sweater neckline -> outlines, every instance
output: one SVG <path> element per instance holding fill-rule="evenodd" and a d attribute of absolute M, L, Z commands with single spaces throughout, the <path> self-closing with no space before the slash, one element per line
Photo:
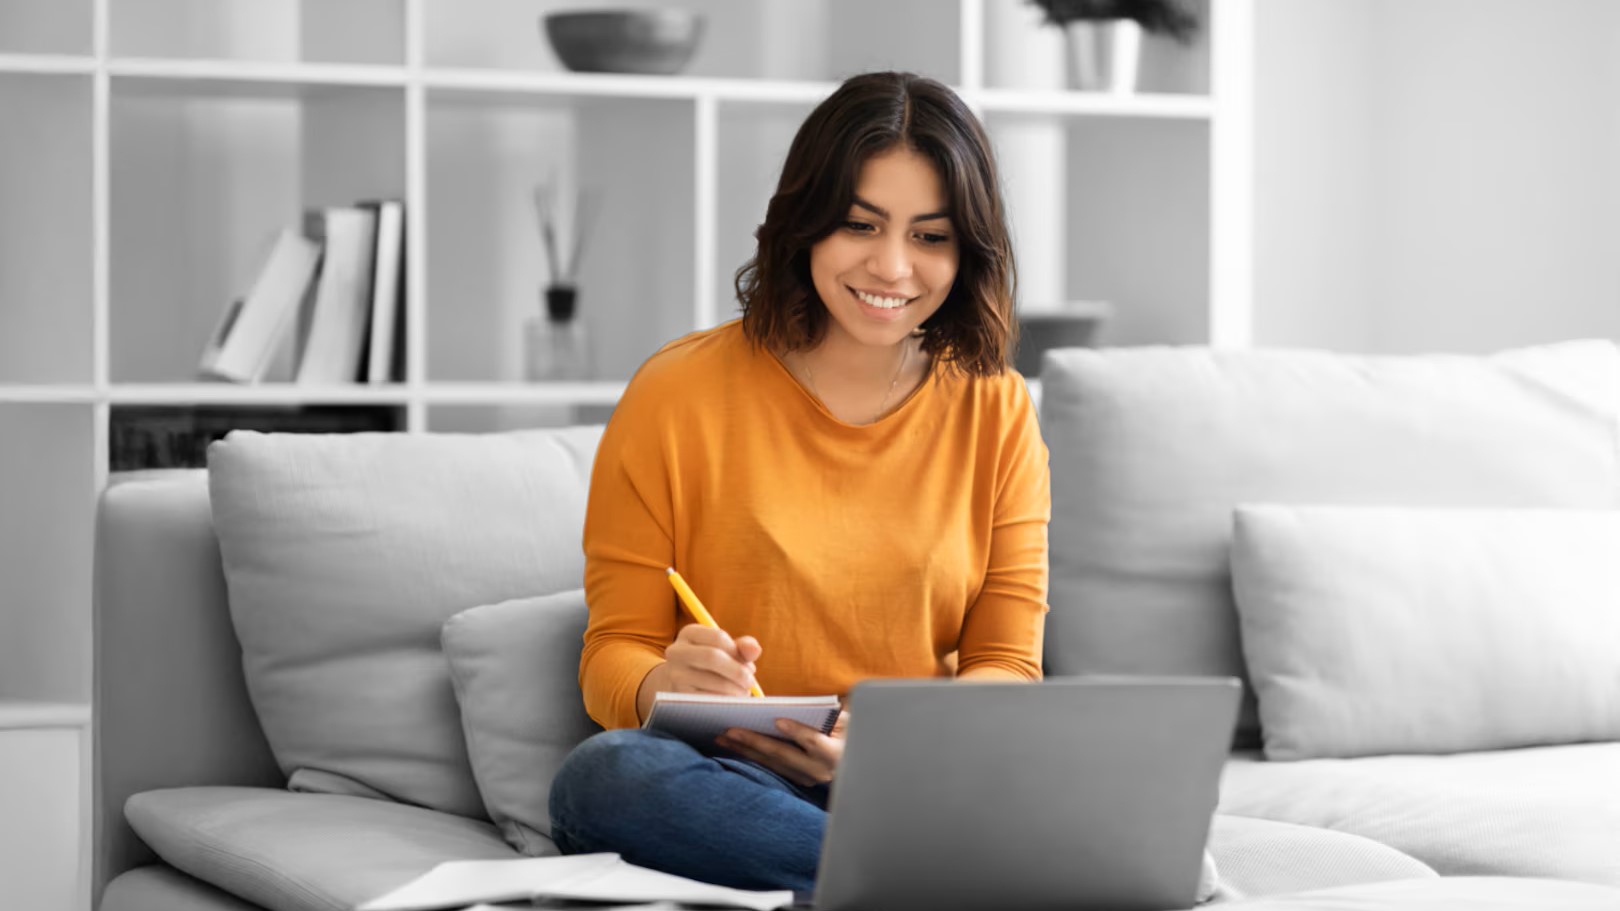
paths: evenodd
<path fill-rule="evenodd" d="M 775 371 L 803 400 L 826 420 L 839 427 L 858 432 L 888 426 L 910 410 L 915 402 L 922 398 L 936 385 L 939 369 L 938 360 L 931 355 L 922 381 L 884 415 L 876 420 L 865 424 L 851 423 L 836 416 L 799 378 L 785 363 L 777 353 L 768 349 L 761 349 L 764 358 L 769 361 Z"/>

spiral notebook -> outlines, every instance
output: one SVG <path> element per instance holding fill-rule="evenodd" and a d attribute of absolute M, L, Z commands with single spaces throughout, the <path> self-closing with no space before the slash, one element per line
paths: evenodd
<path fill-rule="evenodd" d="M 717 736 L 731 728 L 745 729 L 786 740 L 774 725 L 777 718 L 788 718 L 828 733 L 832 731 L 842 707 L 837 696 L 761 697 L 658 692 L 642 728 L 651 730 L 665 731 L 702 749 L 713 749 Z"/>

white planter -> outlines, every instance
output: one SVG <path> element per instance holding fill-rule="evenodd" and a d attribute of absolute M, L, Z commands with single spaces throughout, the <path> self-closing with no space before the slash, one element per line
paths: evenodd
<path fill-rule="evenodd" d="M 1079 90 L 1129 94 L 1136 90 L 1143 33 L 1141 25 L 1132 19 L 1086 20 L 1068 22 L 1064 28 L 1071 71 L 1072 87 Z"/>

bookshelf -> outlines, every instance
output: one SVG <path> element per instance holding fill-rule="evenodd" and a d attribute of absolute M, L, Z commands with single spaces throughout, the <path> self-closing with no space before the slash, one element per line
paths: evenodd
<path fill-rule="evenodd" d="M 1015 0 L 682 0 L 708 19 L 702 47 L 683 76 L 571 74 L 554 60 L 536 18 L 549 9 L 594 5 L 592 0 L 23 0 L 0 6 L 0 108 L 24 143 L 0 143 L 0 435 L 19 442 L 0 454 L 0 565 L 8 635 L 0 636 L 0 699 L 87 703 L 94 501 L 108 482 L 111 427 L 121 408 L 317 406 L 396 409 L 404 432 L 494 430 L 604 418 L 636 366 L 664 340 L 733 316 L 732 285 L 796 124 L 846 73 L 879 68 L 913 69 L 953 84 L 996 134 L 1034 122 L 1063 134 L 1064 298 L 1113 303 L 1102 343 L 1247 343 L 1249 330 L 1249 62 L 1254 0 L 1197 0 L 1202 29 L 1191 48 L 1150 42 L 1146 90 L 1130 96 L 1020 87 L 999 82 L 989 23 Z M 270 238 L 309 208 L 388 196 L 407 203 L 403 383 L 311 387 L 272 383 L 248 386 L 196 381 L 194 367 L 221 308 L 254 277 Z M 522 381 L 522 319 L 537 313 L 544 274 L 527 189 L 551 171 L 602 190 L 602 209 L 582 262 L 580 312 L 593 344 L 593 374 L 577 382 Z"/>

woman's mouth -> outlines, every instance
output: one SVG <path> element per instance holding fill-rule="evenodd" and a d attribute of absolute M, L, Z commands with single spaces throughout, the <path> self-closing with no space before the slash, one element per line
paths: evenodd
<path fill-rule="evenodd" d="M 899 310 L 911 301 L 911 298 L 882 296 L 854 289 L 850 290 L 863 303 L 870 307 L 882 310 Z"/>

